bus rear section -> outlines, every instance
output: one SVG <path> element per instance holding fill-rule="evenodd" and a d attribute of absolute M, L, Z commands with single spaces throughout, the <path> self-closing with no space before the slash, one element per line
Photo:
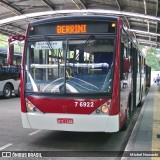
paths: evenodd
<path fill-rule="evenodd" d="M 22 63 L 21 92 L 21 106 L 23 127 L 28 128 L 69 131 L 96 132 L 117 132 L 123 124 L 126 118 L 126 106 L 123 106 L 120 110 L 120 28 L 118 22 L 118 18 L 98 16 L 82 16 L 80 17 L 72 17 L 58 18 L 31 23 L 28 27 L 25 43 L 24 54 Z"/>

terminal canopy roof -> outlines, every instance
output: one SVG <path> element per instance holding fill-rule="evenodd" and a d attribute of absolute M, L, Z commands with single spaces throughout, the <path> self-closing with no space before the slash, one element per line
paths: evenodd
<path fill-rule="evenodd" d="M 57 16 L 74 15 L 85 14 L 89 14 L 94 15 L 92 14 L 114 15 L 122 17 L 126 23 L 129 29 L 134 32 L 134 34 L 137 39 L 139 44 L 142 44 L 156 47 L 160 47 L 160 0 L 0 0 L 0 33 L 4 34 L 9 36 L 15 34 L 24 34 L 28 23 L 32 21 L 38 20 L 44 18 L 52 17 Z"/>

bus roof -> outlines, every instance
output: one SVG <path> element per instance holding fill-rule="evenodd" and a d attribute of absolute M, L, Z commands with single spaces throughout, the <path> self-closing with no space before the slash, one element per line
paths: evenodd
<path fill-rule="evenodd" d="M 118 20 L 118 17 L 114 16 L 110 16 L 98 15 L 82 15 L 80 16 L 65 16 L 55 17 L 44 19 L 38 20 L 34 22 L 32 22 L 31 21 L 30 26 L 32 26 L 48 23 L 59 22 L 63 21 L 61 22 L 68 21 L 75 21 L 80 20 L 80 21 L 84 20 L 97 21 L 97 20 L 100 21 L 108 20 L 109 21 L 113 21 L 113 22 Z"/>
<path fill-rule="evenodd" d="M 0 47 L 0 54 L 5 54 L 6 55 L 8 51 L 8 48 L 2 47 Z M 15 51 L 14 55 L 17 55 L 22 56 L 22 52 L 18 51 Z"/>

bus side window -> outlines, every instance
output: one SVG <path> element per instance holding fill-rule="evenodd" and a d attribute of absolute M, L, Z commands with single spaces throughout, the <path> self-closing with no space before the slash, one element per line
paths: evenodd
<path fill-rule="evenodd" d="M 126 74 L 128 71 L 128 69 L 126 69 L 126 59 L 128 59 L 127 55 L 126 57 L 127 53 L 127 48 L 123 46 L 125 45 L 122 43 L 121 44 L 121 55 L 120 59 L 121 57 L 120 61 L 121 67 L 120 65 L 121 69 L 120 74 L 120 79 L 122 80 L 126 79 Z"/>
<path fill-rule="evenodd" d="M 0 58 L 0 73 L 2 73 L 3 60 L 4 59 Z"/>
<path fill-rule="evenodd" d="M 2 73 L 2 66 L 0 62 L 0 73 Z"/>
<path fill-rule="evenodd" d="M 120 60 L 120 70 L 121 68 L 120 73 L 121 89 L 125 89 L 130 81 L 129 82 L 130 78 L 131 74 L 130 75 L 131 71 L 132 56 L 131 54 L 132 44 L 129 38 L 128 37 L 127 33 L 122 29 L 121 47 Z"/>
<path fill-rule="evenodd" d="M 123 80 L 124 67 L 123 63 L 123 59 L 124 47 L 124 43 L 121 43 L 121 50 L 120 63 L 120 79 Z"/>

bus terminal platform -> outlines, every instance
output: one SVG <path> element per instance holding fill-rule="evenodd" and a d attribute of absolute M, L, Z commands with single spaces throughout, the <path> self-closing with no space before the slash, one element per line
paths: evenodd
<path fill-rule="evenodd" d="M 143 159 L 160 160 L 160 91 L 158 88 L 160 87 L 156 84 L 152 84 L 150 88 L 148 93 L 146 97 L 138 118 L 130 137 L 126 147 L 125 150 L 124 155 L 126 151 L 129 151 L 131 153 L 130 157 L 125 157 L 125 154 L 124 157 L 120 160 L 129 159 Z M 142 155 L 146 153 L 149 153 L 154 155 L 152 156 L 144 156 Z M 153 154 L 156 154 L 157 152 L 158 156 Z"/>

